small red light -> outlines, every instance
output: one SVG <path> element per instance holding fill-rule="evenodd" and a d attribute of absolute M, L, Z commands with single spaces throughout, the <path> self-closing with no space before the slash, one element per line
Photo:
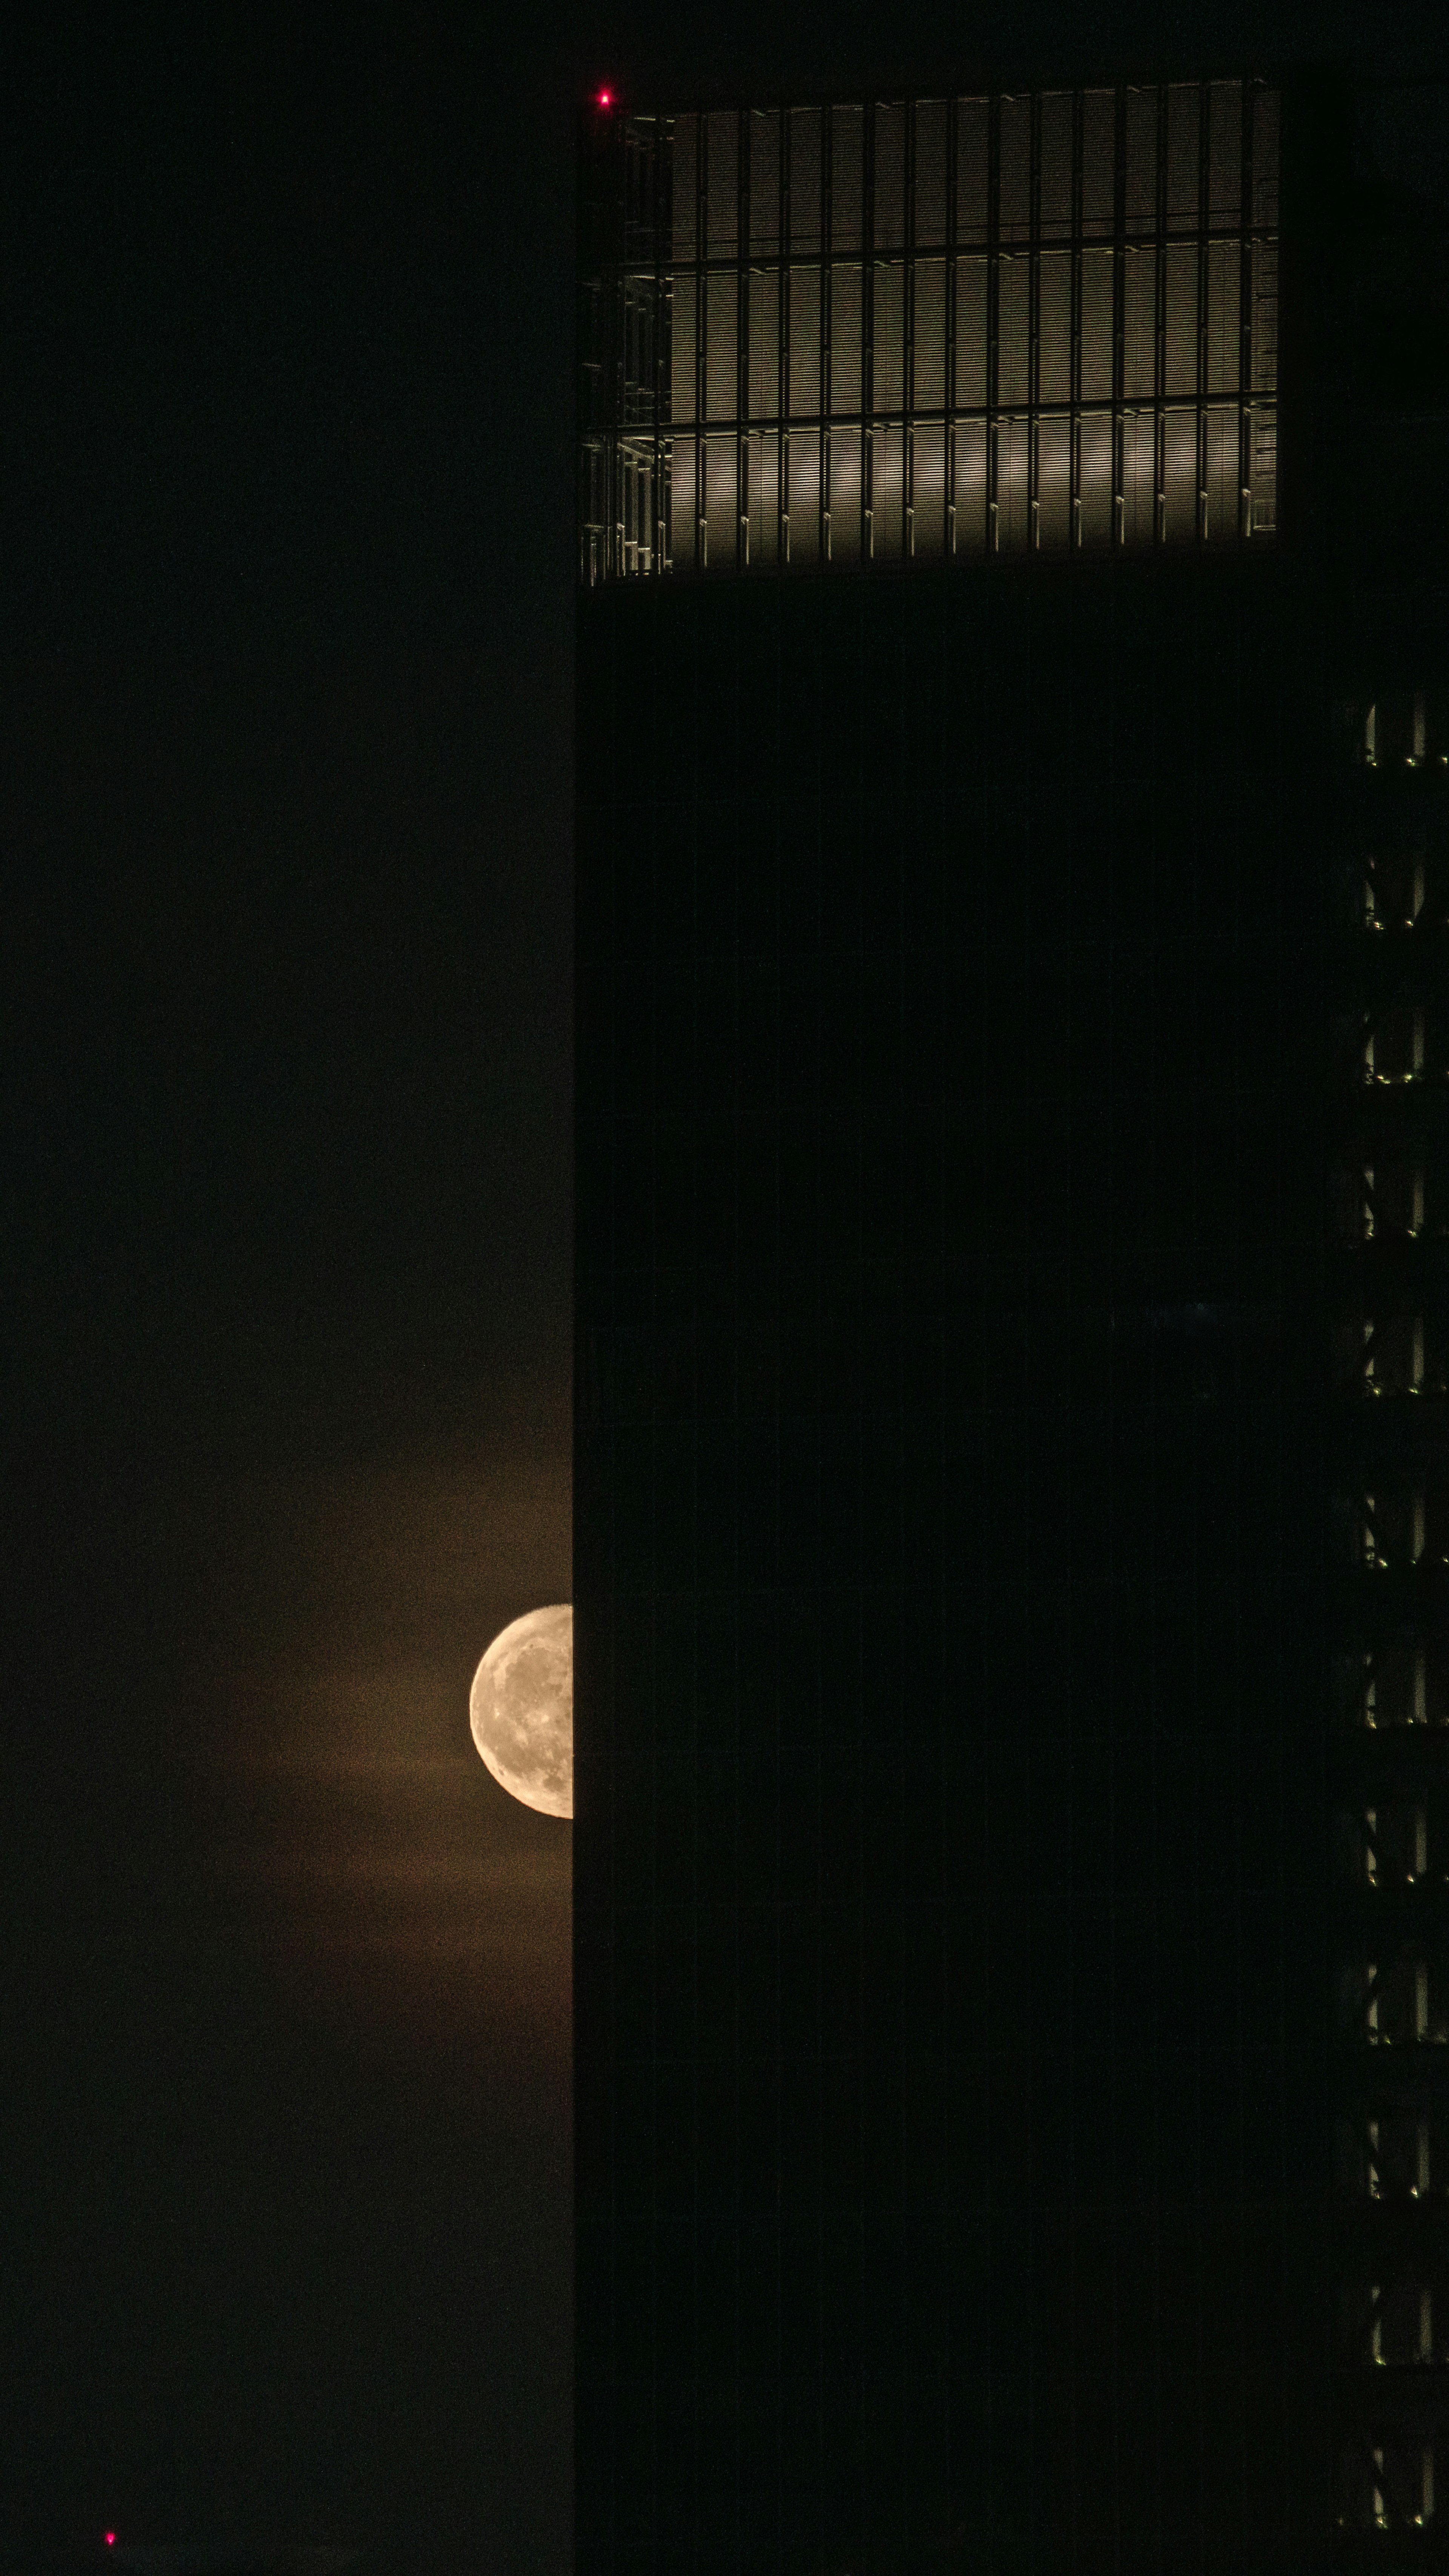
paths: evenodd
<path fill-rule="evenodd" d="M 596 103 L 601 108 L 609 108 L 613 103 L 613 93 L 605 88 L 598 93 Z"/>

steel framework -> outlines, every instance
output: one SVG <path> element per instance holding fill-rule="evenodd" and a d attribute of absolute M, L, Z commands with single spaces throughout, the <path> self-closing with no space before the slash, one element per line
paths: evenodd
<path fill-rule="evenodd" d="M 1279 94 L 1264 82 L 1235 80 L 657 115 L 594 111 L 584 153 L 580 530 L 584 580 L 1018 551 L 1260 543 L 1276 528 Z"/>

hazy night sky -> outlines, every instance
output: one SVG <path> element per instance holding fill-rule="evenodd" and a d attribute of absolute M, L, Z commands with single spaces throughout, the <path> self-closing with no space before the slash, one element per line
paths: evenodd
<path fill-rule="evenodd" d="M 380 2569 L 562 2571 L 568 2539 L 568 1830 L 508 1802 L 470 1750 L 465 1692 L 477 1654 L 508 1617 L 568 1593 L 569 887 L 573 104 L 598 78 L 632 94 L 859 87 L 985 61 L 1070 78 L 1140 61 L 1359 50 L 1354 8 L 944 10 L 847 9 L 576 6 L 546 11 L 379 10 L 147 9 L 100 28 L 39 8 L 0 41 L 3 743 L 0 747 L 7 1641 L 0 2560 L 55 2560 L 112 2522 L 136 2539 L 225 2529 L 357 2539 Z M 1443 68 L 1440 8 L 1377 13 L 1385 69 Z"/>

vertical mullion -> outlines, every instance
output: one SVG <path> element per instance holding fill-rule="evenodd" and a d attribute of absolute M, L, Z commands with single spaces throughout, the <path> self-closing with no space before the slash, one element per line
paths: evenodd
<path fill-rule="evenodd" d="M 611 239 L 613 262 L 609 312 L 608 418 L 606 484 L 607 511 L 606 562 L 610 578 L 621 578 L 625 570 L 621 532 L 623 466 L 622 459 L 623 390 L 625 355 L 625 307 L 627 195 L 627 169 L 622 121 L 612 121 L 609 145 L 612 202 Z"/>
<path fill-rule="evenodd" d="M 1071 247 L 1069 395 L 1069 545 L 1078 549 L 1082 541 L 1081 454 L 1081 399 L 1084 148 L 1084 93 L 1079 89 L 1073 92 L 1070 218 Z"/>
<path fill-rule="evenodd" d="M 789 325 L 788 314 L 789 166 L 788 153 L 789 115 L 783 101 L 778 108 L 777 137 L 777 278 L 776 325 L 777 342 L 776 398 L 777 421 L 775 459 L 777 519 L 776 570 L 783 570 L 788 562 L 788 408 Z"/>
<path fill-rule="evenodd" d="M 617 571 L 624 578 L 631 570 L 629 533 L 632 472 L 629 389 L 631 381 L 631 341 L 634 318 L 632 272 L 631 181 L 633 158 L 628 124 L 620 125 L 620 171 L 621 255 L 619 308 L 617 417 L 621 428 L 618 444 L 619 461 L 614 494 L 614 519 Z"/>
<path fill-rule="evenodd" d="M 957 299 L 959 166 L 958 99 L 953 92 L 946 100 L 946 202 L 944 231 L 945 279 L 943 383 L 944 405 L 944 545 L 948 559 L 956 553 L 957 377 Z"/>
<path fill-rule="evenodd" d="M 995 552 L 999 545 L 999 415 L 1000 179 L 1000 95 L 993 92 L 988 103 L 987 243 L 986 494 L 987 551 Z"/>
<path fill-rule="evenodd" d="M 603 309 L 605 337 L 601 375 L 602 397 L 603 465 L 601 502 L 605 578 L 610 581 L 618 575 L 616 527 L 616 488 L 619 472 L 618 459 L 620 398 L 616 352 L 622 333 L 624 268 L 621 245 L 622 222 L 617 205 L 618 181 L 612 135 L 609 148 L 610 228 Z"/>
<path fill-rule="evenodd" d="M 1250 537 L 1252 504 L 1251 407 L 1253 348 L 1252 313 L 1253 157 L 1252 152 L 1253 84 L 1245 79 L 1241 89 L 1240 257 L 1238 407 L 1240 485 L 1239 490 L 1239 541 Z"/>
<path fill-rule="evenodd" d="M 1027 521 L 1029 546 L 1035 551 L 1040 541 L 1040 485 L 1039 460 L 1041 241 L 1040 211 L 1042 102 L 1040 92 L 1032 92 L 1030 110 L 1028 216 L 1028 350 Z"/>
<path fill-rule="evenodd" d="M 749 262 L 751 113 L 746 107 L 737 111 L 736 160 L 736 569 L 748 569 L 750 532 L 749 499 Z"/>
<path fill-rule="evenodd" d="M 908 99 L 904 108 L 904 240 L 902 286 L 902 554 L 907 561 L 914 556 L 914 494 L 915 290 L 916 102 Z"/>
<path fill-rule="evenodd" d="M 1113 281 L 1112 424 L 1112 543 L 1119 547 L 1125 543 L 1124 408 L 1125 361 L 1125 292 L 1126 90 L 1119 83 L 1114 99 Z"/>
<path fill-rule="evenodd" d="M 863 114 L 863 136 L 861 243 L 862 277 L 861 316 L 861 432 L 860 477 L 861 519 L 859 542 L 862 561 L 873 560 L 874 367 L 874 223 L 876 102 L 870 101 Z"/>
<path fill-rule="evenodd" d="M 779 240 L 780 280 L 777 319 L 779 335 L 778 401 L 780 421 L 778 464 L 780 512 L 779 565 L 782 570 L 788 566 L 790 555 L 790 417 L 791 395 L 790 372 L 792 329 L 790 306 L 790 253 L 792 226 L 791 183 L 792 122 L 788 108 L 782 103 L 780 113 L 779 168 Z"/>
<path fill-rule="evenodd" d="M 1209 264 L 1207 237 L 1210 208 L 1212 89 L 1208 82 L 1198 83 L 1198 198 L 1194 230 L 1196 242 L 1196 429 L 1197 543 L 1208 542 L 1208 515 L 1206 403 L 1208 384 L 1208 286 Z"/>
<path fill-rule="evenodd" d="M 833 110 L 828 106 L 822 109 L 820 153 L 820 263 L 821 267 L 819 396 L 820 404 L 820 456 L 819 489 L 820 528 L 818 561 L 830 561 L 831 509 L 831 450 L 828 424 L 831 412 L 832 298 L 831 252 L 833 233 Z"/>
<path fill-rule="evenodd" d="M 672 145 L 672 121 L 661 117 L 655 121 L 654 170 L 654 335 L 653 394 L 654 408 L 652 572 L 660 577 L 666 568 L 666 540 L 664 454 L 664 405 L 667 353 L 665 281 L 667 185 Z"/>
<path fill-rule="evenodd" d="M 702 108 L 697 112 L 695 169 L 696 201 L 694 289 L 696 313 L 695 344 L 694 461 L 695 569 L 700 572 L 708 569 L 708 540 L 706 470 L 706 451 L 703 428 L 706 410 L 708 310 L 707 274 L 708 246 L 708 117 Z"/>
<path fill-rule="evenodd" d="M 1167 538 L 1165 433 L 1167 290 L 1166 240 L 1167 232 L 1169 83 L 1164 80 L 1157 85 L 1154 277 L 1154 510 L 1153 529 L 1154 545 L 1161 546 Z"/>
<path fill-rule="evenodd" d="M 613 127 L 610 138 L 610 163 L 613 201 L 612 246 L 614 255 L 610 301 L 609 416 L 607 499 L 608 510 L 606 555 L 610 578 L 621 578 L 624 568 L 620 530 L 622 482 L 622 438 L 626 273 L 625 231 L 626 179 L 621 127 Z"/>
<path fill-rule="evenodd" d="M 627 517 L 629 572 L 636 577 L 640 567 L 641 527 L 641 472 L 638 410 L 644 376 L 642 337 L 645 325 L 645 304 L 639 288 L 637 272 L 639 246 L 636 238 L 630 245 L 630 304 L 632 344 L 628 369 L 635 389 L 631 427 Z M 632 223 L 639 225 L 646 201 L 644 156 L 637 133 L 630 143 L 630 194 Z"/>

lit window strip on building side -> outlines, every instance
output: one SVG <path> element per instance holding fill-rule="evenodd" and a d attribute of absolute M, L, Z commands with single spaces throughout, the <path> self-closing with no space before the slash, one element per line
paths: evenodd
<path fill-rule="evenodd" d="M 1436 2480 L 1449 2456 L 1449 1563 L 1449 1440 L 1442 1258 L 1449 1245 L 1449 1035 L 1443 996 L 1449 932 L 1449 690 L 1407 689 L 1384 696 L 1353 720 L 1361 794 L 1349 804 L 1340 914 L 1346 969 L 1334 1196 L 1341 1393 L 1347 1402 L 1342 1488 L 1348 1564 L 1342 1637 L 1350 1680 L 1339 1809 L 1351 1896 L 1339 1919 L 1345 2053 L 1340 2117 L 1346 2208 L 1338 2289 L 1342 2332 L 1340 2519 L 1346 2537 L 1423 2530 L 1436 2520 Z"/>
<path fill-rule="evenodd" d="M 1027 551 L 1262 542 L 1276 527 L 1278 93 L 1259 82 L 1222 82 L 612 119 L 599 149 L 618 156 L 608 191 L 624 219 L 586 251 L 581 462 L 583 579 Z"/>

